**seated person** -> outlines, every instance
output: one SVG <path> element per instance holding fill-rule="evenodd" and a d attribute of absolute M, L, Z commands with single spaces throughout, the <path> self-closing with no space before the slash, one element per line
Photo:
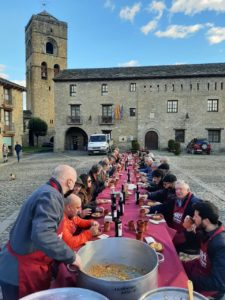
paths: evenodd
<path fill-rule="evenodd" d="M 66 198 L 65 201 L 64 215 L 63 232 L 62 238 L 69 247 L 74 250 L 85 243 L 93 237 L 98 235 L 99 231 L 99 223 L 95 221 L 91 220 L 85 220 L 79 217 L 78 214 L 81 210 L 81 200 L 76 194 L 72 194 Z"/>
<path fill-rule="evenodd" d="M 139 171 L 143 173 L 148 174 L 152 172 L 151 167 L 151 165 L 153 162 L 152 158 L 148 156 L 146 156 L 144 160 L 145 162 L 145 167 L 139 169 Z"/>
<path fill-rule="evenodd" d="M 170 168 L 170 167 L 168 163 L 161 163 L 158 167 L 158 169 L 163 170 L 164 174 L 164 175 L 169 174 L 170 170 L 169 172 Z"/>
<path fill-rule="evenodd" d="M 78 195 L 83 185 L 83 183 L 81 179 L 79 178 L 81 177 L 77 177 L 77 180 L 75 184 L 73 193 L 77 195 Z"/>
<path fill-rule="evenodd" d="M 183 226 L 183 221 L 187 215 L 193 216 L 194 212 L 193 208 L 193 204 L 202 201 L 194 196 L 189 187 L 188 184 L 183 181 L 177 181 L 175 184 L 176 197 L 172 198 L 168 202 L 158 205 L 153 206 L 146 210 L 146 212 L 151 214 L 156 212 L 161 213 L 164 215 L 166 221 L 169 226 L 177 231 L 173 240 L 173 242 L 178 252 L 182 251 L 185 252 L 186 248 L 186 244 L 185 229 Z M 196 246 L 195 248 L 192 250 L 196 250 Z"/>
<path fill-rule="evenodd" d="M 153 181 L 149 182 L 149 186 L 147 188 L 148 191 L 153 192 L 159 190 L 163 188 L 163 182 L 164 172 L 161 170 L 158 169 L 152 172 L 152 180 Z"/>
<path fill-rule="evenodd" d="M 165 164 L 169 164 L 169 160 L 168 157 L 161 157 L 160 160 L 160 164 L 167 163 Z"/>
<path fill-rule="evenodd" d="M 177 180 L 176 176 L 170 173 L 170 174 L 165 175 L 163 179 L 163 189 L 161 189 L 157 191 L 148 193 L 148 199 L 152 200 L 153 201 L 164 203 L 168 202 L 173 196 L 174 199 L 175 195 L 175 183 Z"/>
<path fill-rule="evenodd" d="M 116 164 L 114 156 L 110 155 L 109 157 L 108 155 L 109 165 L 109 169 L 108 173 L 109 177 L 113 176 L 116 171 Z"/>
<path fill-rule="evenodd" d="M 220 300 L 225 295 L 225 234 L 224 227 L 219 220 L 219 210 L 214 204 L 208 201 L 201 201 L 203 202 L 197 203 L 193 206 L 194 210 L 194 214 L 193 218 L 194 224 L 190 223 L 190 218 L 184 220 L 184 225 L 187 229 L 187 242 L 188 240 L 188 235 L 192 240 L 195 235 L 200 249 L 200 257 L 190 261 L 183 262 L 184 267 L 190 280 L 193 282 L 194 290 L 199 292 L 208 297 L 210 296 Z"/>
<path fill-rule="evenodd" d="M 98 194 L 105 188 L 105 184 L 102 180 L 101 182 L 101 176 L 102 168 L 100 164 L 94 164 L 91 168 L 89 172 L 89 175 L 91 179 L 93 188 L 92 193 L 92 201 L 95 201 Z"/>

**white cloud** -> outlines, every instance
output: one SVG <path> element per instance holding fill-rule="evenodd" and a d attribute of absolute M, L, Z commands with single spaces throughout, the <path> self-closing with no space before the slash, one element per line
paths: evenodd
<path fill-rule="evenodd" d="M 156 36 L 161 37 L 174 38 L 172 39 L 182 38 L 180 39 L 188 37 L 192 35 L 204 27 L 204 26 L 200 24 L 195 24 L 197 25 L 188 26 L 174 25 L 170 25 L 167 29 L 166 31 L 157 31 L 155 34 Z"/>
<path fill-rule="evenodd" d="M 210 43 L 208 44 L 217 44 L 222 42 L 225 41 L 225 27 L 213 27 L 209 29 L 206 34 L 208 42 Z"/>
<path fill-rule="evenodd" d="M 26 87 L 26 80 L 10 80 L 13 82 L 19 85 Z"/>
<path fill-rule="evenodd" d="M 173 0 L 172 7 L 171 5 L 170 12 L 175 13 L 179 13 L 179 12 L 183 13 L 187 15 L 193 15 L 197 13 L 199 13 L 206 10 L 220 12 L 222 13 L 225 12 L 225 1 L 223 0 Z"/>
<path fill-rule="evenodd" d="M 122 8 L 119 14 L 120 18 L 128 21 L 133 22 L 134 19 L 137 13 L 140 11 L 141 7 L 141 3 L 139 2 L 140 3 L 136 3 L 131 7 L 125 6 L 127 7 Z"/>
<path fill-rule="evenodd" d="M 6 67 L 5 65 L 1 64 L 0 65 L 0 77 L 7 79 L 10 77 L 5 73 Z"/>
<path fill-rule="evenodd" d="M 158 20 L 162 17 L 163 13 L 163 12 L 166 8 L 166 4 L 165 6 L 164 2 L 160 1 L 154 1 L 156 0 L 152 1 L 149 5 L 147 9 L 150 12 L 154 12 L 158 13 L 157 17 L 155 18 Z"/>
<path fill-rule="evenodd" d="M 137 60 L 130 60 L 130 61 L 123 63 L 119 63 L 118 66 L 121 67 L 130 67 L 139 66 L 139 64 Z"/>
<path fill-rule="evenodd" d="M 140 30 L 141 30 L 143 34 L 148 35 L 148 33 L 156 29 L 157 25 L 157 21 L 153 20 L 149 22 L 145 25 L 143 26 L 142 26 Z"/>
<path fill-rule="evenodd" d="M 105 0 L 104 7 L 107 8 L 108 8 L 113 11 L 115 9 L 115 5 L 112 0 Z"/>

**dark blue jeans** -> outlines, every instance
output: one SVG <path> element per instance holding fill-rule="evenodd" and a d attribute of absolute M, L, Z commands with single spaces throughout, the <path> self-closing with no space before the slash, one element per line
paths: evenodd
<path fill-rule="evenodd" d="M 20 151 L 18 152 L 16 152 L 18 163 L 20 159 Z"/>
<path fill-rule="evenodd" d="M 19 291 L 18 286 L 16 286 L 2 282 L 3 281 L 0 281 L 0 285 L 2 290 L 3 300 L 18 300 L 19 298 Z"/>

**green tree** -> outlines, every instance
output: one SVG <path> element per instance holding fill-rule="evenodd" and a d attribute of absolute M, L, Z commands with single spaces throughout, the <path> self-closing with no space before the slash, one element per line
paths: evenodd
<path fill-rule="evenodd" d="M 36 137 L 37 145 L 38 147 L 38 140 L 39 136 L 45 136 L 47 133 L 48 127 L 47 123 L 43 120 L 39 118 L 35 117 L 32 117 L 29 122 L 28 127 Z"/>
<path fill-rule="evenodd" d="M 140 146 L 137 140 L 133 140 L 131 143 L 132 149 L 132 151 L 136 153 L 139 149 L 140 151 Z"/>
<path fill-rule="evenodd" d="M 176 140 L 170 139 L 168 142 L 168 150 L 169 152 L 173 152 L 174 151 L 175 141 Z"/>
<path fill-rule="evenodd" d="M 174 154 L 176 155 L 180 155 L 181 151 L 181 147 L 180 142 L 175 142 L 174 145 Z"/>

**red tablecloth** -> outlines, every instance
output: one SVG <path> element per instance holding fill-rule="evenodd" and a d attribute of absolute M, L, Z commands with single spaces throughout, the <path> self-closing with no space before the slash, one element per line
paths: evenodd
<path fill-rule="evenodd" d="M 159 264 L 158 273 L 158 287 L 172 286 L 186 288 L 188 279 L 186 274 L 180 261 L 173 244 L 172 239 L 175 233 L 173 229 L 169 228 L 166 223 L 161 223 L 157 225 L 153 224 L 149 222 L 147 230 L 144 234 L 144 236 L 152 236 L 157 242 L 161 242 L 164 247 L 163 253 L 165 261 Z M 129 220 L 136 220 L 140 219 L 139 212 L 140 208 L 135 203 L 135 196 L 133 192 L 126 201 L 125 210 L 125 214 L 121 218 L 123 226 L 123 237 L 136 238 L 136 233 L 128 230 L 127 224 Z M 57 280 L 52 284 L 52 288 L 60 287 L 73 286 L 75 285 L 76 279 L 72 273 L 68 272 L 64 264 L 61 264 Z M 127 172 L 123 171 L 119 181 L 115 187 L 115 191 L 120 191 L 122 185 L 127 179 Z M 98 199 L 111 199 L 111 188 L 106 188 L 103 192 L 98 195 Z M 114 223 L 112 223 L 110 232 L 105 233 L 111 236 L 115 236 Z M 131 179 L 132 183 L 137 183 L 133 173 L 131 173 Z M 104 218 L 98 219 L 99 223 L 103 226 Z M 110 204 L 100 205 L 106 208 L 111 208 Z M 149 219 L 146 216 L 145 219 Z M 141 191 L 144 193 L 144 190 Z"/>
<path fill-rule="evenodd" d="M 163 254 L 165 258 L 165 261 L 159 264 L 158 287 L 173 286 L 186 288 L 188 279 L 181 262 L 178 256 L 173 244 L 172 239 L 175 234 L 175 230 L 168 227 L 166 223 L 161 223 L 156 225 L 149 222 L 147 230 L 144 234 L 144 236 L 152 236 L 157 242 L 161 242 L 164 247 Z M 140 219 L 139 213 L 140 207 L 135 204 L 135 196 L 133 191 L 131 196 L 130 194 L 128 201 L 126 199 L 125 212 L 121 218 L 123 226 L 123 237 L 136 238 L 135 232 L 129 231 L 127 224 L 130 219 L 136 221 Z M 122 185 L 127 179 L 127 174 L 124 170 L 120 179 L 118 183 L 115 187 L 115 191 L 120 191 Z M 111 195 L 111 188 L 107 188 L 98 195 L 98 199 L 110 199 Z M 111 226 L 111 231 L 106 233 L 111 236 L 115 236 L 114 226 L 114 222 Z M 136 184 L 136 180 L 133 173 L 131 173 L 131 182 Z M 106 208 L 110 208 L 110 205 L 102 205 Z M 103 225 L 103 218 L 98 220 Z M 142 189 L 140 189 L 142 193 L 146 192 Z M 146 216 L 144 219 L 148 219 Z"/>

